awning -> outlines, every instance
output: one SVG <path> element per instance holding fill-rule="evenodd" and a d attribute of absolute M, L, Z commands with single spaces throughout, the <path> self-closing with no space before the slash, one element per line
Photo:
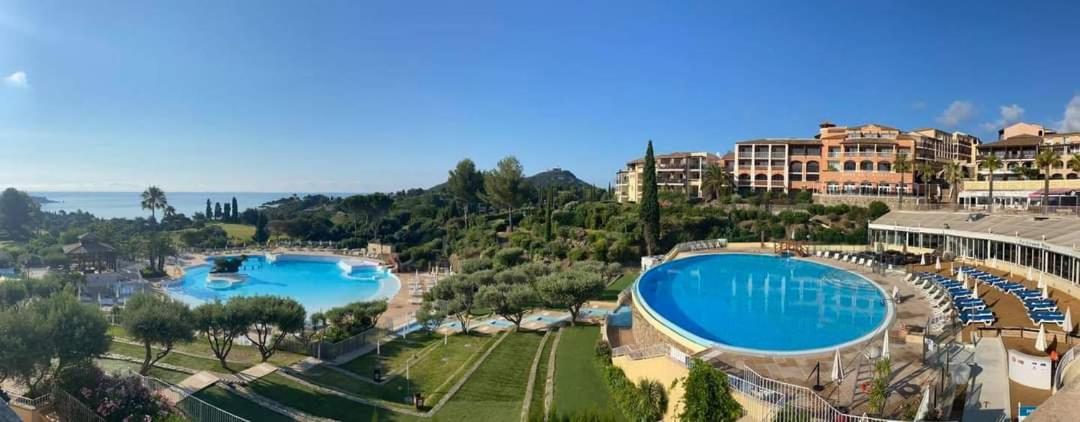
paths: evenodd
<path fill-rule="evenodd" d="M 1072 196 L 1076 195 L 1076 190 L 1069 188 L 1050 188 L 1047 196 L 1051 197 Z M 1041 199 L 1044 192 L 1043 190 L 1038 190 L 1030 193 L 1028 197 L 1031 199 Z"/>
<path fill-rule="evenodd" d="M 1030 191 L 1001 191 L 995 190 L 993 194 L 995 198 L 1029 198 L 1029 196 L 1035 192 Z M 967 190 L 969 191 L 964 191 L 959 194 L 959 198 L 980 198 L 989 196 L 989 191 L 985 190 Z"/>

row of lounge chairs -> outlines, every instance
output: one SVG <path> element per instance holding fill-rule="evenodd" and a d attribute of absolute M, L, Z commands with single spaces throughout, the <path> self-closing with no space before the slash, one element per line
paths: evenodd
<path fill-rule="evenodd" d="M 962 283 L 944 276 L 932 273 L 918 273 L 908 277 L 917 288 L 921 289 L 927 296 L 934 307 L 935 316 L 948 317 L 954 310 L 960 322 L 965 325 L 980 323 L 988 326 L 993 324 L 996 320 L 994 313 L 988 309 L 987 305 L 982 299 L 977 297 L 972 290 L 966 288 Z"/>
<path fill-rule="evenodd" d="M 864 253 L 851 253 L 828 251 L 816 251 L 815 256 L 826 258 L 834 259 L 839 261 L 853 263 L 860 266 L 864 265 L 868 267 L 872 267 L 876 261 L 872 255 Z"/>
<path fill-rule="evenodd" d="M 692 241 L 683 243 L 679 245 L 679 249 L 684 252 L 691 252 L 724 248 L 728 245 L 726 239 L 717 239 L 713 240 Z"/>
<path fill-rule="evenodd" d="M 1065 317 L 1058 309 L 1056 301 L 1047 297 L 1042 291 L 1035 289 L 1028 289 L 1023 284 L 1014 282 L 971 267 L 961 267 L 957 273 L 987 284 L 1004 293 L 1011 294 L 1019 299 L 1024 305 L 1030 320 L 1035 326 L 1047 323 L 1052 323 L 1063 327 L 1065 323 Z"/>

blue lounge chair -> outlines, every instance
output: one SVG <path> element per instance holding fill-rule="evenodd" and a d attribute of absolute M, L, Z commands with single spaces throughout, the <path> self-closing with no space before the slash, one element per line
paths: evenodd
<path fill-rule="evenodd" d="M 1023 290 L 1027 288 L 1021 284 L 1017 283 L 1006 283 L 1001 286 L 1001 289 L 1006 292 L 1010 293 Z"/>
<path fill-rule="evenodd" d="M 1040 301 L 1038 302 L 1025 302 L 1025 307 L 1029 313 L 1037 312 L 1050 311 L 1057 311 L 1058 307 L 1054 301 Z"/>
<path fill-rule="evenodd" d="M 992 313 L 989 315 L 982 314 L 967 316 L 964 314 L 960 314 L 958 317 L 962 323 L 966 326 L 975 323 L 982 323 L 988 327 L 994 323 L 995 319 Z"/>
<path fill-rule="evenodd" d="M 958 311 L 963 312 L 965 311 L 982 310 L 986 308 L 986 303 L 979 299 L 965 299 L 954 302 L 954 307 L 956 307 Z"/>
<path fill-rule="evenodd" d="M 1036 325 L 1047 323 L 1051 323 L 1060 325 L 1064 324 L 1064 315 L 1056 311 L 1038 311 L 1029 313 L 1029 317 L 1032 323 Z"/>
<path fill-rule="evenodd" d="M 947 290 L 948 294 L 955 300 L 963 299 L 968 298 L 974 298 L 973 292 L 969 290 L 961 288 L 956 289 L 951 289 Z"/>
<path fill-rule="evenodd" d="M 959 315 L 969 319 L 977 317 L 982 317 L 984 318 L 988 316 L 992 317 L 994 313 L 990 310 L 979 310 L 975 311 L 968 311 L 960 312 Z"/>
<path fill-rule="evenodd" d="M 1034 299 L 1041 298 L 1042 294 L 1041 291 L 1029 289 L 1017 291 L 1011 292 L 1016 296 L 1023 300 L 1029 300 Z"/>

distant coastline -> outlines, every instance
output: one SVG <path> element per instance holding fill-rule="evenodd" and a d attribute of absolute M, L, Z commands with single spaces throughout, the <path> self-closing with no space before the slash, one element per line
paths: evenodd
<path fill-rule="evenodd" d="M 58 201 L 56 201 L 52 200 L 45 196 L 36 195 L 34 196 L 30 196 L 31 199 L 36 203 L 40 205 L 58 203 Z"/>
<path fill-rule="evenodd" d="M 141 192 L 66 192 L 50 191 L 48 192 L 29 192 L 30 196 L 38 203 L 44 212 L 87 212 L 99 218 L 125 218 L 150 217 L 150 212 L 141 208 Z M 190 217 L 197 212 L 204 212 L 207 200 L 223 204 L 230 203 L 235 196 L 240 209 L 256 208 L 264 204 L 293 196 L 315 195 L 319 194 L 337 197 L 354 195 L 353 193 L 319 192 L 166 192 L 168 201 L 177 211 Z"/>

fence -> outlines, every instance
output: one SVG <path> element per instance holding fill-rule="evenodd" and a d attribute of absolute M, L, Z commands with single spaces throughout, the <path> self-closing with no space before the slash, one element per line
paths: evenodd
<path fill-rule="evenodd" d="M 612 358 L 626 356 L 633 360 L 637 360 L 668 355 L 671 347 L 665 343 L 659 343 L 648 346 L 642 347 L 634 345 L 628 345 L 617 347 L 612 350 Z"/>
<path fill-rule="evenodd" d="M 56 387 L 51 394 L 51 399 L 53 410 L 60 421 L 65 422 L 102 422 L 106 421 L 83 403 L 68 393 Z"/>
<path fill-rule="evenodd" d="M 1060 389 L 1063 385 L 1064 381 L 1063 377 L 1065 371 L 1071 362 L 1076 359 L 1076 352 L 1077 348 L 1072 348 L 1065 352 L 1057 363 L 1056 369 L 1053 375 L 1053 381 L 1052 386 L 1054 390 Z"/>
<path fill-rule="evenodd" d="M 778 422 L 838 421 L 865 422 L 898 422 L 893 420 L 864 416 L 850 415 L 837 409 L 809 388 L 786 383 L 761 376 L 748 367 L 738 373 L 728 375 L 730 388 L 734 391 L 745 395 L 744 408 L 745 413 L 756 420 Z"/>
<path fill-rule="evenodd" d="M 334 343 L 319 341 L 313 342 L 307 346 L 303 353 L 325 361 L 329 360 L 333 360 L 341 356 L 369 347 L 375 347 L 375 342 L 388 334 L 387 331 L 381 328 L 373 328 L 338 342 Z"/>
<path fill-rule="evenodd" d="M 192 395 L 188 395 L 181 389 L 169 383 L 156 378 L 135 374 L 140 380 L 143 386 L 152 391 L 161 395 L 172 396 L 179 399 L 175 404 L 175 408 L 181 412 L 188 419 L 195 422 L 250 422 L 246 419 L 242 418 L 208 403 Z"/>

